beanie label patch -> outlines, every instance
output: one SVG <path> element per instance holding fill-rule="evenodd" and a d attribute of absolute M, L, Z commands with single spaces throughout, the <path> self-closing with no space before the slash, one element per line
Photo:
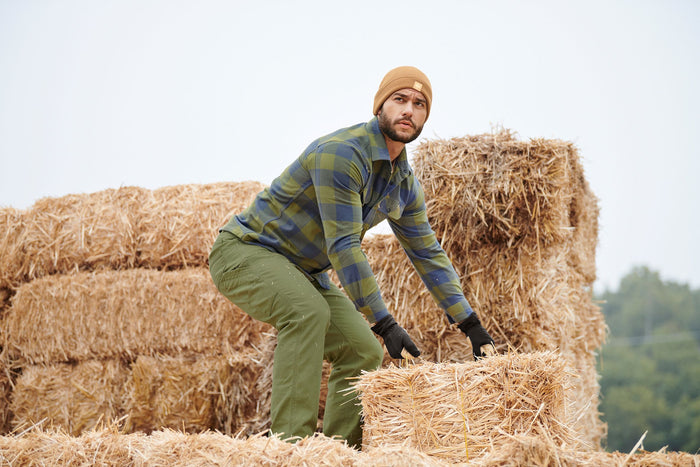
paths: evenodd
<path fill-rule="evenodd" d="M 423 86 L 421 82 L 415 81 L 413 85 L 413 89 L 420 92 L 421 91 Z"/>

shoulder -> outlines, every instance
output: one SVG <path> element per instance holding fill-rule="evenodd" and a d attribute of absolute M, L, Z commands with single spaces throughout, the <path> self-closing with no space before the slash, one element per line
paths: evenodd
<path fill-rule="evenodd" d="M 371 166 L 371 153 L 369 145 L 369 138 L 367 132 L 364 128 L 365 124 L 358 124 L 346 128 L 340 129 L 334 132 L 316 139 L 307 147 L 303 154 L 308 158 L 316 160 L 319 156 L 325 159 L 329 157 L 336 158 L 351 163 L 356 164 L 360 167 L 367 168 Z"/>

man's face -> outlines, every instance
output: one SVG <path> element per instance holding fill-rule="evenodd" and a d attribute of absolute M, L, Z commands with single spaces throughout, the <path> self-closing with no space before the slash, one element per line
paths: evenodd
<path fill-rule="evenodd" d="M 380 129 L 384 134 L 392 140 L 403 143 L 409 143 L 415 140 L 420 134 L 427 117 L 427 102 L 422 93 L 410 88 L 406 88 L 394 92 L 384 103 L 378 113 L 378 121 Z"/>

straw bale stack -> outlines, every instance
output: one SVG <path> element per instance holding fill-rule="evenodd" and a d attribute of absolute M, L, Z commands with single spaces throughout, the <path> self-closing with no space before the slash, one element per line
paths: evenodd
<path fill-rule="evenodd" d="M 231 303 L 216 290 L 206 268 L 193 268 L 171 271 L 162 271 L 137 268 L 119 271 L 108 270 L 49 276 L 29 282 L 20 287 L 3 321 L 4 347 L 16 365 L 63 362 L 88 359 L 121 358 L 132 360 L 138 355 L 176 354 L 181 352 L 228 353 L 261 344 L 270 326 L 253 319 Z"/>
<path fill-rule="evenodd" d="M 62 431 L 48 431 L 32 430 L 20 436 L 0 436 L 0 463 L 12 465 L 50 465 L 81 466 L 88 465 L 151 466 L 159 465 L 190 467 L 218 465 L 303 466 L 313 465 L 324 466 L 335 466 L 342 465 L 364 467 L 374 466 L 415 467 L 443 466 L 447 464 L 410 448 L 378 448 L 368 453 L 356 451 L 343 442 L 325 437 L 319 434 L 302 440 L 294 444 L 288 443 L 276 437 L 252 436 L 246 439 L 234 438 L 215 432 L 190 434 L 169 430 L 163 430 L 149 434 L 121 434 L 113 426 L 85 433 L 79 437 L 72 437 Z"/>
<path fill-rule="evenodd" d="M 425 189 L 431 225 L 460 274 L 470 302 L 500 343 L 524 351 L 556 349 L 572 353 L 589 353 L 600 347 L 605 335 L 605 325 L 600 309 L 591 302 L 590 289 L 595 278 L 595 248 L 597 244 L 598 202 L 587 185 L 576 148 L 569 142 L 539 139 L 520 141 L 508 130 L 490 134 L 424 142 L 417 148 L 414 167 Z"/>
<path fill-rule="evenodd" d="M 494 337 L 501 352 L 518 342 L 520 351 L 557 350 L 567 359 L 578 376 L 569 390 L 579 413 L 575 427 L 593 446 L 599 445 L 605 432 L 605 427 L 600 420 L 598 409 L 600 389 L 593 345 L 598 340 L 597 332 L 602 328 L 602 317 L 583 288 L 572 288 L 562 283 L 570 272 L 562 270 L 566 265 L 555 258 L 548 259 L 552 266 L 540 275 L 541 282 L 534 292 L 550 287 L 557 290 L 538 296 L 520 308 L 533 310 L 526 315 L 513 313 L 517 308 L 501 305 L 494 317 L 489 314 L 489 307 L 479 308 L 472 297 L 482 295 L 485 288 L 509 287 L 514 301 L 520 299 L 518 284 L 504 284 L 504 277 L 514 277 L 507 273 L 518 264 L 505 262 L 502 268 L 494 269 L 494 277 L 488 278 L 485 269 L 478 273 L 481 279 L 472 281 L 476 289 L 464 288 L 468 298 Z M 405 327 L 420 349 L 425 360 L 437 362 L 463 362 L 472 360 L 471 344 L 456 326 L 449 325 L 442 310 L 436 305 L 395 238 L 389 235 L 375 235 L 364 240 L 363 245 L 387 304 L 399 323 Z M 582 326 L 570 321 L 576 313 L 589 314 L 590 322 Z M 555 308 L 543 298 L 552 299 L 557 293 L 560 297 L 553 303 L 562 305 Z M 589 343 L 587 332 L 593 328 L 595 334 Z M 385 354 L 385 366 L 392 360 Z M 579 303 L 577 308 L 569 303 Z M 500 297 L 501 304 L 507 300 Z"/>
<path fill-rule="evenodd" d="M 9 379 L 0 381 L 3 396 L 2 417 L 16 427 L 34 423 L 42 410 L 45 424 L 63 427 L 75 435 L 95 421 L 85 403 L 76 410 L 60 406 L 61 397 L 73 397 L 80 402 L 82 391 L 75 385 L 95 363 L 118 365 L 121 379 L 129 382 L 122 390 L 104 388 L 101 398 L 118 397 L 123 404 L 108 404 L 121 410 L 101 410 L 105 421 L 125 414 L 128 427 L 150 430 L 163 426 L 249 432 L 269 426 L 269 407 L 257 402 L 266 398 L 249 391 L 251 386 L 269 391 L 272 382 L 265 379 L 275 342 L 271 327 L 250 318 L 216 291 L 206 268 L 208 254 L 218 230 L 234 213 L 242 210 L 265 185 L 257 182 L 181 185 L 153 190 L 131 187 L 40 200 L 28 210 L 0 209 L 0 243 L 2 250 L 0 281 L 0 347 L 4 367 L 24 374 L 14 394 Z M 70 409 L 75 419 L 68 424 L 65 413 Z M 110 381 L 104 368 L 98 381 Z M 240 355 L 241 349 L 248 349 L 249 355 Z"/>
<path fill-rule="evenodd" d="M 25 367 L 16 382 L 16 386 L 12 394 L 11 409 L 14 414 L 13 427 L 16 431 L 35 425 L 60 427 L 73 436 L 94 428 L 100 423 L 107 423 L 115 421 L 124 415 L 124 389 L 128 374 L 128 367 L 119 360 L 89 360 L 77 363 L 60 363 L 49 365 L 33 365 Z"/>
<path fill-rule="evenodd" d="M 261 351 L 255 349 L 249 352 L 224 356 L 210 356 L 199 354 L 172 356 L 140 356 L 130 365 L 118 359 L 90 360 L 74 363 L 59 363 L 48 365 L 27 365 L 16 381 L 9 408 L 14 414 L 11 427 L 16 432 L 36 424 L 45 427 L 59 428 L 74 436 L 78 435 L 103 423 L 121 425 L 125 432 L 141 431 L 146 432 L 164 428 L 175 428 L 190 432 L 200 432 L 213 429 L 229 434 L 254 434 L 269 428 L 269 406 L 259 404 L 257 400 L 265 398 L 255 391 L 272 358 L 270 346 Z"/>
<path fill-rule="evenodd" d="M 399 445 L 409 446 L 447 462 L 466 462 L 482 456 L 503 438 L 515 434 L 529 434 L 533 436 L 546 436 L 559 446 L 578 447 L 584 445 L 571 428 L 573 414 L 566 393 L 571 381 L 570 371 L 565 360 L 554 351 L 536 353 L 503 355 L 468 363 L 423 363 L 401 368 L 391 367 L 363 374 L 357 381 L 356 387 L 360 394 L 365 422 L 363 430 L 363 447 Z"/>
<path fill-rule="evenodd" d="M 577 371 L 579 378 L 572 389 L 580 416 L 576 429 L 585 434 L 592 446 L 598 445 L 606 430 L 597 413 L 599 389 L 595 368 L 595 353 L 604 340 L 606 329 L 602 313 L 590 296 L 595 274 L 595 249 L 597 244 L 598 214 L 597 200 L 586 182 L 577 149 L 569 142 L 539 139 L 520 142 L 511 131 L 501 130 L 490 134 L 424 142 L 416 149 L 413 166 L 424 188 L 430 221 L 442 246 L 452 260 L 468 299 L 495 340 L 501 352 L 512 349 L 522 352 L 553 350 L 560 352 Z M 366 238 L 363 244 L 372 268 L 377 274 L 380 290 L 397 320 L 414 338 L 428 360 L 457 362 L 471 360 L 471 350 L 463 335 L 444 318 L 444 313 L 437 307 L 393 236 L 377 235 Z"/>

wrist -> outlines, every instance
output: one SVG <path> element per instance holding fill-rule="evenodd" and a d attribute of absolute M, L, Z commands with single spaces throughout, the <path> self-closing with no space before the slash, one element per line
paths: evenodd
<path fill-rule="evenodd" d="M 472 312 L 467 318 L 458 324 L 458 327 L 463 333 L 468 334 L 469 331 L 476 326 L 481 326 L 481 322 L 475 312 Z"/>
<path fill-rule="evenodd" d="M 371 328 L 374 333 L 382 337 L 385 335 L 388 330 L 396 324 L 396 322 L 392 315 L 388 315 L 376 322 Z"/>

